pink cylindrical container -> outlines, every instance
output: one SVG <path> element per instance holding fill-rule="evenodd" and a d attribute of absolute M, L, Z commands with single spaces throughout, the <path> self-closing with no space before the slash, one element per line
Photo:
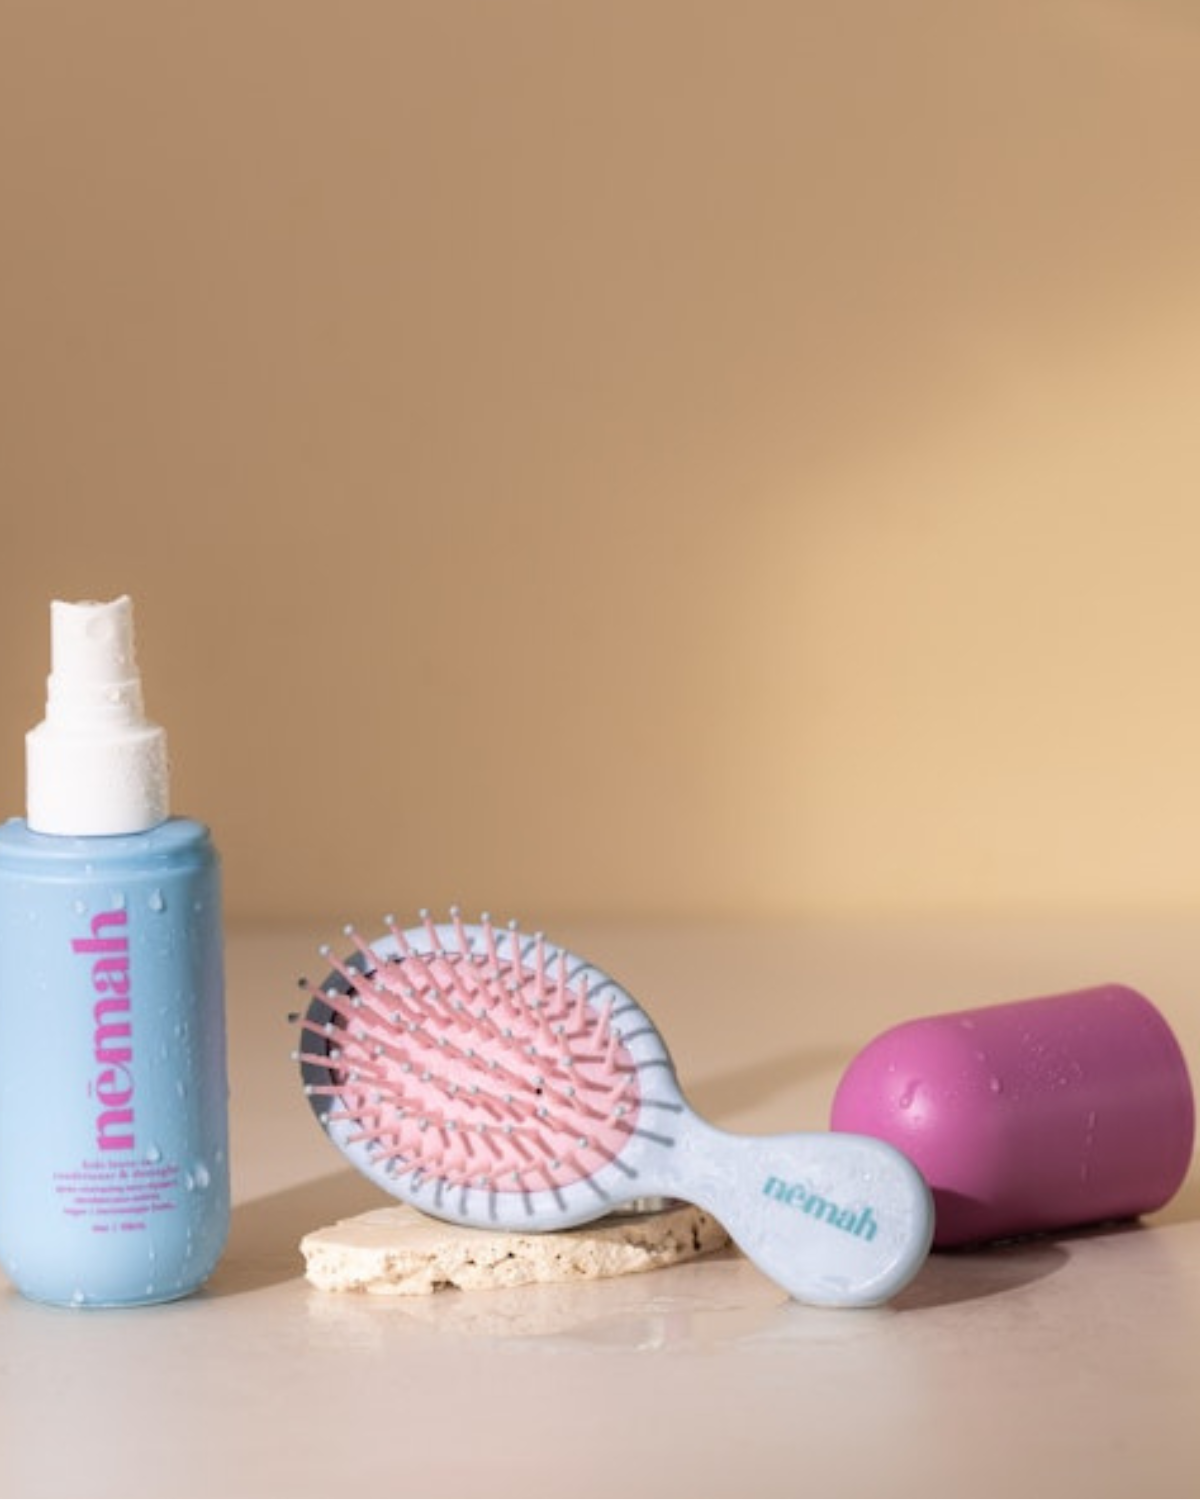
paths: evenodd
<path fill-rule="evenodd" d="M 1195 1127 L 1193 1092 L 1181 1046 L 1161 1014 L 1143 995 L 1123 985 L 1111 984 L 1051 996 L 986 1006 L 901 1023 L 875 1038 L 852 1059 L 835 1090 L 830 1127 L 880 1137 L 903 1151 L 924 1175 L 933 1193 L 936 1212 L 934 1246 L 957 1246 L 1135 1217 L 1162 1207 L 1181 1186 L 1191 1161 Z"/>

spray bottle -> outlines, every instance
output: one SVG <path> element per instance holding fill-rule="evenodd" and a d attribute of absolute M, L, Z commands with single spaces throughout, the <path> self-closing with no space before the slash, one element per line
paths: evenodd
<path fill-rule="evenodd" d="M 229 1227 L 228 1105 L 220 864 L 207 826 L 170 814 L 166 733 L 145 717 L 129 597 L 111 601 L 51 604 L 51 664 L 44 721 L 26 735 L 26 816 L 0 825 L 0 1029 L 9 1051 L 0 1075 L 0 1265 L 18 1290 L 36 1301 L 83 1307 L 158 1303 L 187 1295 L 207 1280 L 223 1251 Z"/>

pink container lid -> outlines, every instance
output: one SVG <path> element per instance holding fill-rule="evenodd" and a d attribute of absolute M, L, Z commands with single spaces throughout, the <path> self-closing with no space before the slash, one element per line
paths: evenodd
<path fill-rule="evenodd" d="M 903 1151 L 925 1176 L 936 1202 L 935 1247 L 962 1245 L 1136 1217 L 1162 1207 L 1181 1186 L 1191 1162 L 1195 1130 L 1194 1096 L 1183 1052 L 1164 1018 L 1145 996 L 1123 985 L 1111 984 L 1040 998 L 998 1004 L 905 1022 L 879 1035 L 853 1058 L 837 1086 L 831 1110 L 831 1128 L 877 1136 Z"/>

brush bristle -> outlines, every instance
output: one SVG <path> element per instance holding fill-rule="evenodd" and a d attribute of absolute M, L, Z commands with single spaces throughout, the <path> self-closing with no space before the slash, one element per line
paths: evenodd
<path fill-rule="evenodd" d="M 487 918 L 470 931 L 453 910 L 449 936 L 422 913 L 426 940 L 419 948 L 391 923 L 396 951 L 380 955 L 349 928 L 358 950 L 355 961 L 329 960 L 341 981 L 320 991 L 301 1024 L 310 1039 L 299 1055 L 307 1070 L 310 1093 L 329 1098 L 324 1120 L 390 1172 L 437 1178 L 450 1185 L 529 1193 L 563 1186 L 588 1177 L 621 1154 L 640 1110 L 637 1069 L 613 1024 L 610 1003 L 595 1004 L 588 992 L 586 968 L 571 975 L 568 955 L 514 929 L 498 933 Z"/>

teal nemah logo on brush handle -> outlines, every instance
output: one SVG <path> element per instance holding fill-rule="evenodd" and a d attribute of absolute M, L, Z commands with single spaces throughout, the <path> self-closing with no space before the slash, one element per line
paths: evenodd
<path fill-rule="evenodd" d="M 856 1211 L 843 1207 L 827 1197 L 811 1191 L 801 1182 L 786 1182 L 772 1175 L 765 1179 L 762 1189 L 764 1195 L 838 1230 L 871 1242 L 877 1234 L 879 1226 L 869 1204 Z"/>

